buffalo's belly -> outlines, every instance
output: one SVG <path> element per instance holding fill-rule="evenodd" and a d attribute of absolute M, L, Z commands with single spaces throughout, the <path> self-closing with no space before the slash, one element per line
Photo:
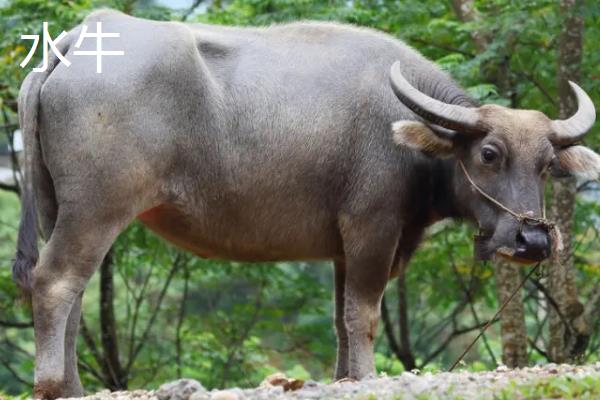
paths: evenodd
<path fill-rule="evenodd" d="M 171 205 L 161 205 L 139 214 L 138 219 L 147 227 L 174 245 L 204 258 L 221 259 L 250 262 L 286 261 L 299 260 L 321 260 L 337 258 L 342 254 L 342 245 L 332 223 L 313 224 L 315 229 L 308 229 L 305 223 L 299 221 L 296 227 L 281 221 L 265 221 L 255 220 L 252 227 L 243 219 L 237 223 L 212 210 L 211 216 L 199 217 Z M 260 229 L 261 225 L 268 228 Z"/>

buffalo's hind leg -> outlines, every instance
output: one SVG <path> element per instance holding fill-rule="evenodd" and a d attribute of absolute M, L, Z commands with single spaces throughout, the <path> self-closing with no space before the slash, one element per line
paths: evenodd
<path fill-rule="evenodd" d="M 79 377 L 78 367 L 77 346 L 77 339 L 79 331 L 79 325 L 81 317 L 81 311 L 83 292 L 82 292 L 75 301 L 73 305 L 67 321 L 65 337 L 65 380 L 63 397 L 82 397 L 84 394 L 84 390 Z"/>
<path fill-rule="evenodd" d="M 116 237 L 132 218 L 129 212 L 103 209 L 77 208 L 67 203 L 64 207 L 59 207 L 58 217 L 50 238 L 42 250 L 39 261 L 33 272 L 33 293 L 32 297 L 36 352 L 34 391 L 34 398 L 52 399 L 64 396 L 79 395 L 82 390 L 76 370 L 75 337 L 77 327 L 75 319 L 79 319 L 81 295 L 87 283 L 109 249 Z M 90 205 L 95 203 L 85 202 Z"/>
<path fill-rule="evenodd" d="M 345 323 L 344 314 L 345 301 L 344 297 L 346 274 L 346 268 L 343 261 L 334 261 L 334 268 L 335 302 L 335 313 L 334 317 L 337 340 L 337 348 L 335 374 L 335 379 L 339 380 L 348 376 L 348 335 Z"/>

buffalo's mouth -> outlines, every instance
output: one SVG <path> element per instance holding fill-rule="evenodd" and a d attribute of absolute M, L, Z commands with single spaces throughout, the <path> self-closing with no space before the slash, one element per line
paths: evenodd
<path fill-rule="evenodd" d="M 481 260 L 489 260 L 499 256 L 514 262 L 525 264 L 529 264 L 542 261 L 546 259 L 551 255 L 552 247 L 550 236 L 547 229 L 541 226 L 523 224 L 517 231 L 514 237 L 504 238 L 501 240 L 495 237 L 495 235 L 483 232 L 474 237 L 474 242 L 475 258 Z"/>

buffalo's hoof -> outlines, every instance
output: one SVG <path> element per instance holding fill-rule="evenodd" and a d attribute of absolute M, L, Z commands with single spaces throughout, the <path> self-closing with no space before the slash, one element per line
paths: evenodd
<path fill-rule="evenodd" d="M 53 400 L 58 398 L 63 397 L 63 382 L 51 381 L 43 381 L 34 385 L 33 396 L 34 399 Z"/>

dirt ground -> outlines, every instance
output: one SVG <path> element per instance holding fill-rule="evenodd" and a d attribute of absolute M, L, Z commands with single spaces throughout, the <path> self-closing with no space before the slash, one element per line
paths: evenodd
<path fill-rule="evenodd" d="M 137 390 L 125 392 L 113 392 L 103 391 L 83 399 L 89 400 L 130 399 L 145 400 L 262 400 L 291 399 L 415 399 L 419 400 L 430 399 L 546 399 L 550 398 L 579 399 L 600 399 L 600 362 L 591 365 L 579 366 L 550 364 L 545 366 L 511 370 L 500 365 L 495 371 L 473 373 L 460 371 L 451 373 L 426 373 L 420 374 L 407 372 L 398 376 L 390 377 L 383 376 L 358 382 L 344 381 L 330 384 L 326 384 L 310 381 L 305 382 L 289 379 L 282 375 L 277 375 L 266 379 L 258 388 L 248 389 L 230 388 L 232 389 L 206 391 L 198 381 L 184 379 L 166 384 L 155 390 Z"/>

